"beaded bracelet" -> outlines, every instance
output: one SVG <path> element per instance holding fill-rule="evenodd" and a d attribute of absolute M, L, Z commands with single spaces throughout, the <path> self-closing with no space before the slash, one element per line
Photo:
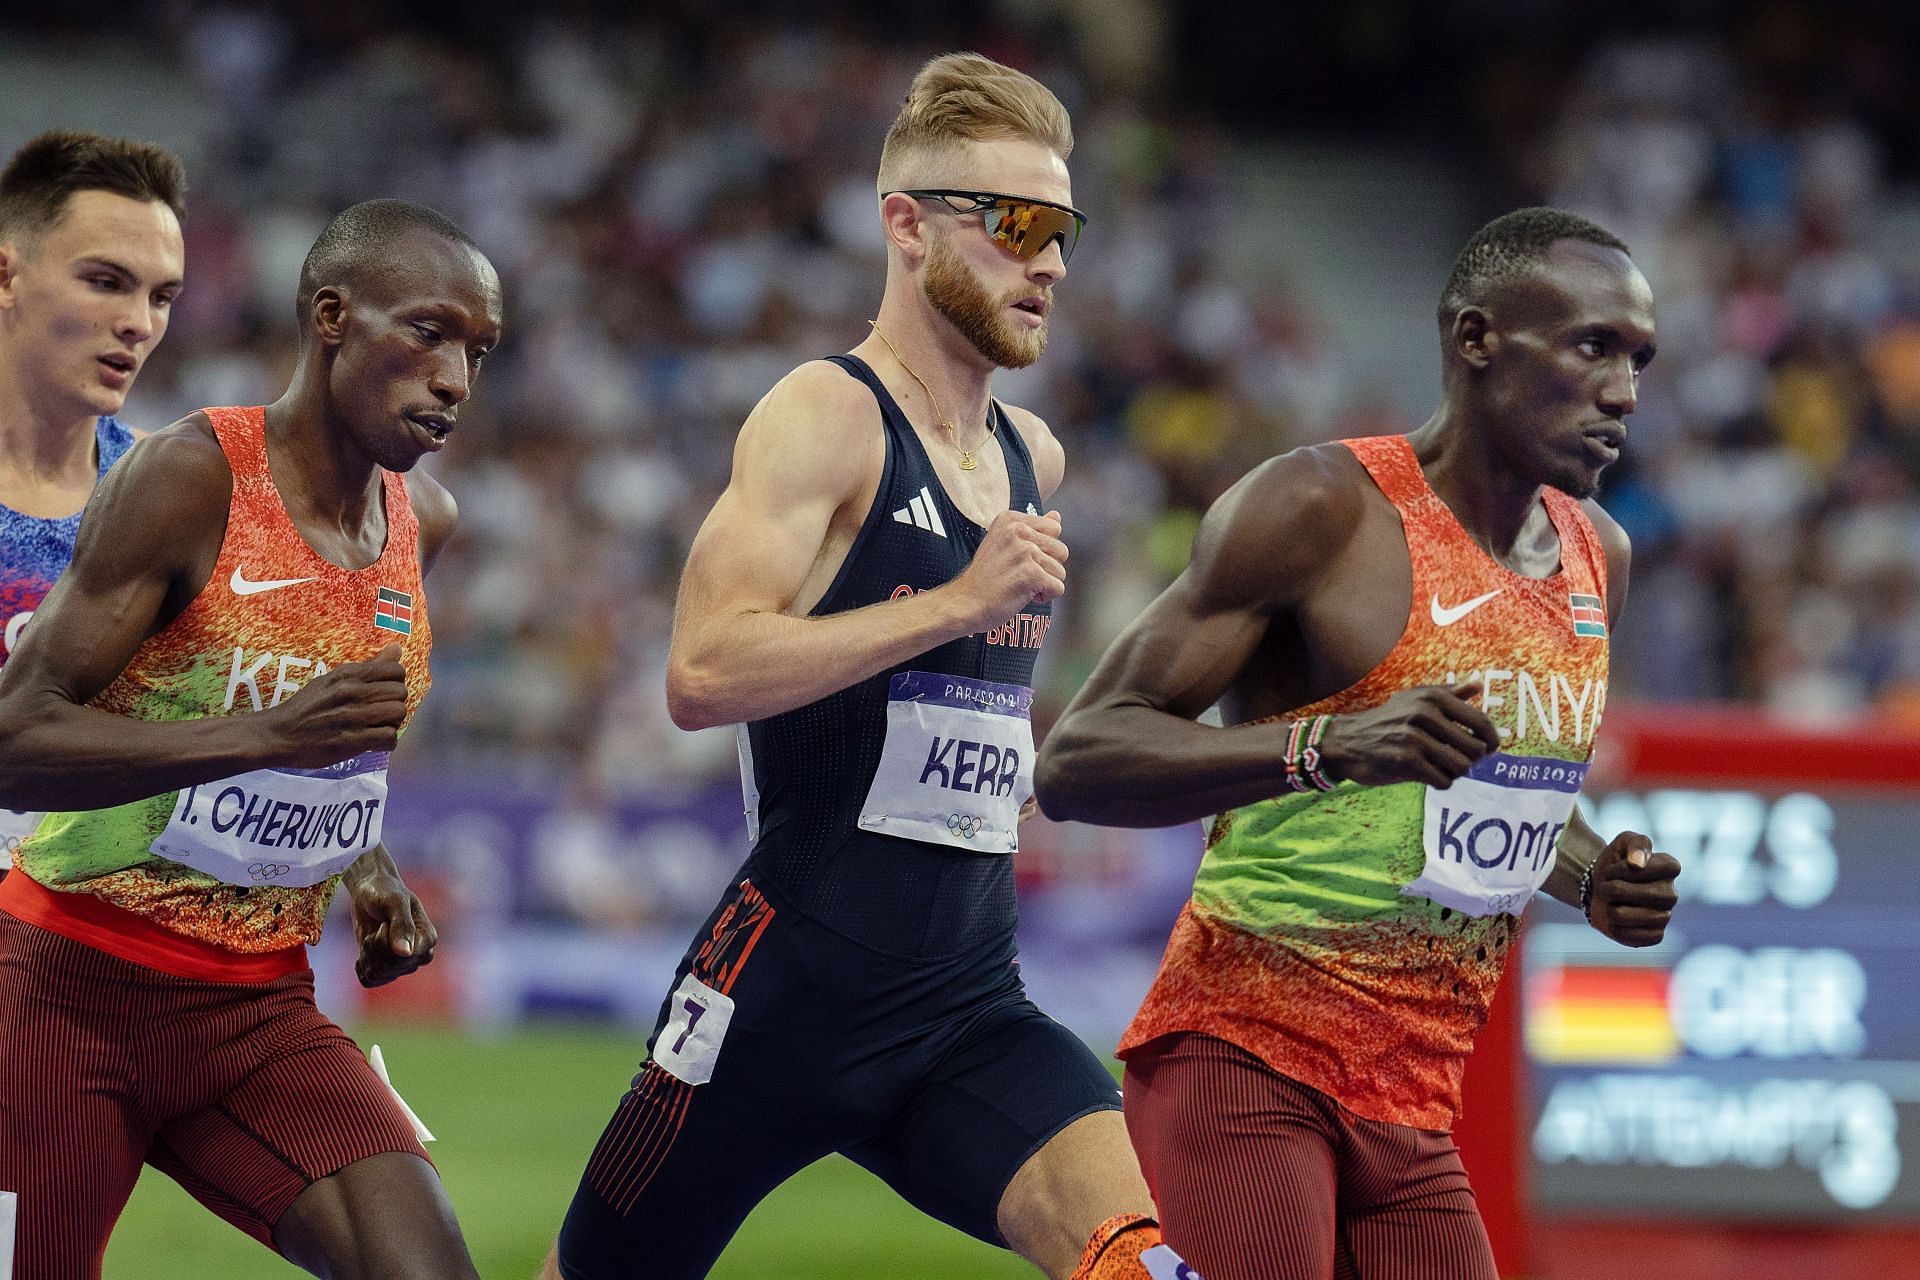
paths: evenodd
<path fill-rule="evenodd" d="M 1333 790 L 1337 784 L 1324 773 L 1319 744 L 1331 715 L 1321 715 L 1304 720 L 1290 722 L 1284 756 L 1286 783 L 1290 790 L 1297 792 Z"/>
<path fill-rule="evenodd" d="M 1580 880 L 1578 894 L 1579 906 L 1583 916 L 1592 921 L 1590 912 L 1594 883 L 1594 872 L 1597 862 L 1597 858 L 1585 867 Z"/>

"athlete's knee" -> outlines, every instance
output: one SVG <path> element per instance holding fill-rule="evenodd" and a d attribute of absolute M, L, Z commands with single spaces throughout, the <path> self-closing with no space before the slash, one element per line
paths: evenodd
<path fill-rule="evenodd" d="M 1201 1276 L 1163 1241 L 1158 1222 L 1144 1214 L 1122 1214 L 1109 1219 L 1100 1226 L 1089 1240 L 1071 1280 L 1202 1280 Z"/>
<path fill-rule="evenodd" d="M 310 1185 L 279 1218 L 273 1233 L 275 1245 L 288 1260 L 328 1280 L 478 1280 L 478 1276 L 438 1177 L 426 1162 L 403 1152 L 364 1159 Z"/>

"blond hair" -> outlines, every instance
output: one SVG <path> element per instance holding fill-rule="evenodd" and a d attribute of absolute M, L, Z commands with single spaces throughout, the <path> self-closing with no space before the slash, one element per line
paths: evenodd
<path fill-rule="evenodd" d="M 963 52 L 945 54 L 929 61 L 914 78 L 900 112 L 888 132 L 882 152 L 877 185 L 882 192 L 919 185 L 931 178 L 931 162 L 963 142 L 1002 139 L 1023 139 L 1041 143 L 1065 160 L 1075 146 L 1068 113 L 1054 94 L 1031 76 L 978 54 Z"/>

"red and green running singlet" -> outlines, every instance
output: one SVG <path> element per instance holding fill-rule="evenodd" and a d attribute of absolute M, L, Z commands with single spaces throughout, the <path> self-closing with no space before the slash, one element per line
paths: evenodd
<path fill-rule="evenodd" d="M 1435 1130 L 1450 1129 L 1458 1114 L 1463 1063 L 1494 995 L 1520 911 L 1548 874 L 1586 770 L 1606 696 L 1605 550 L 1577 500 L 1552 488 L 1542 495 L 1561 542 L 1561 566 L 1551 578 L 1524 578 L 1496 562 L 1470 538 L 1429 485 L 1406 438 L 1392 436 L 1345 441 L 1399 512 L 1411 558 L 1413 593 L 1406 628 L 1383 662 L 1347 690 L 1287 713 L 1287 718 L 1363 711 L 1410 687 L 1477 681 L 1484 687 L 1478 702 L 1500 729 L 1503 745 L 1444 791 L 1413 783 L 1278 796 L 1229 812 L 1215 821 L 1190 901 L 1174 928 L 1158 977 L 1118 1050 L 1123 1058 L 1162 1034 L 1195 1030 L 1236 1044 L 1365 1118 Z"/>
<path fill-rule="evenodd" d="M 323 769 L 262 769 L 108 809 L 51 814 L 19 848 L 15 863 L 33 885 L 0 882 L 0 902 L 10 913 L 132 960 L 207 977 L 296 966 L 304 944 L 316 941 L 341 872 L 380 839 L 386 796 L 387 753 L 371 752 Z M 402 645 L 409 720 L 428 689 L 430 637 L 418 558 L 418 527 L 400 474 L 382 472 L 388 539 L 380 557 L 365 569 L 345 570 L 319 557 L 296 531 L 269 471 L 261 407 L 205 409 L 234 476 L 226 529 L 211 580 L 177 618 L 140 646 L 123 672 L 90 706 L 140 720 L 163 721 L 255 713 L 277 705 L 317 675 L 341 664 L 371 658 L 390 642 Z"/>

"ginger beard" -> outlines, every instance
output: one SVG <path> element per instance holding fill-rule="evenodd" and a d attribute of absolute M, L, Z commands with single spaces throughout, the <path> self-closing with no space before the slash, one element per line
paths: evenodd
<path fill-rule="evenodd" d="M 994 299 L 967 267 L 959 252 L 942 236 L 931 241 L 924 286 L 928 301 L 957 329 L 981 355 L 997 367 L 1015 369 L 1030 366 L 1046 350 L 1048 329 L 1045 317 L 1037 328 L 1023 331 L 1011 325 L 1005 313 L 1016 302 L 1040 292 L 1027 286 Z"/>

